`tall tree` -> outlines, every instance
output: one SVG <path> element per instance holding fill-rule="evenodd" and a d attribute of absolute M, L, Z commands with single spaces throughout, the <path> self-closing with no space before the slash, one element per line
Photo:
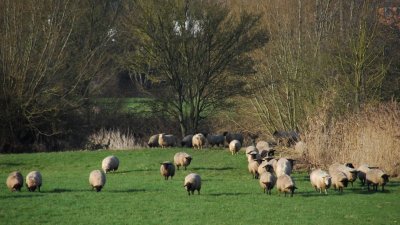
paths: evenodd
<path fill-rule="evenodd" d="M 245 12 L 241 12 L 239 17 L 234 16 L 224 4 L 214 1 L 203 1 L 174 0 L 170 1 L 138 1 L 133 4 L 127 4 L 126 10 L 127 14 L 125 29 L 134 37 L 137 44 L 133 55 L 125 61 L 133 71 L 153 71 L 152 76 L 158 76 L 166 81 L 168 91 L 158 97 L 165 102 L 170 113 L 178 119 L 182 135 L 197 131 L 200 121 L 205 118 L 207 114 L 218 108 L 223 107 L 229 97 L 243 93 L 245 77 L 254 73 L 253 61 L 247 54 L 264 45 L 268 39 L 265 31 L 258 29 L 261 15 L 255 15 Z"/>

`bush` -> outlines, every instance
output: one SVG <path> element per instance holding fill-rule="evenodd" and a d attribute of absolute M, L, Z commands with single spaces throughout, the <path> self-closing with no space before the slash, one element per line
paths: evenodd
<path fill-rule="evenodd" d="M 400 151 L 398 150 L 400 145 L 400 110 L 398 102 L 389 102 L 376 105 L 369 105 L 365 107 L 358 113 L 344 115 L 341 119 L 337 120 L 329 118 L 327 109 L 309 120 L 309 127 L 304 133 L 305 140 L 307 144 L 307 149 L 305 153 L 305 157 L 312 166 L 322 167 L 326 167 L 335 162 L 340 162 L 342 163 L 351 162 L 357 166 L 362 163 L 366 163 L 372 166 L 378 166 L 387 172 L 392 176 L 398 176 L 400 172 Z"/>

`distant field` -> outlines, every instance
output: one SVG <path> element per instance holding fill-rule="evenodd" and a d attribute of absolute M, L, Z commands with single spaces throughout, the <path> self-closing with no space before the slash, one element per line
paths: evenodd
<path fill-rule="evenodd" d="M 294 172 L 294 178 L 299 188 L 293 198 L 278 195 L 275 187 L 271 196 L 263 194 L 257 180 L 253 180 L 247 169 L 247 162 L 242 151 L 240 155 L 232 156 L 225 150 L 208 150 L 196 151 L 189 149 L 174 148 L 166 150 L 161 149 L 126 151 L 91 151 L 0 155 L 0 179 L 4 183 L 0 187 L 0 224 L 250 224 L 396 224 L 400 224 L 400 180 L 392 180 L 387 186 L 385 193 L 368 192 L 356 183 L 354 187 L 346 189 L 342 195 L 330 190 L 328 196 L 317 194 L 310 185 L 307 174 L 303 172 Z M 25 177 L 30 170 L 40 170 L 43 176 L 42 192 L 31 193 L 24 187 L 21 193 L 11 193 L 6 187 L 5 182 L 9 172 L 19 169 Z M 117 155 L 121 162 L 118 172 L 107 175 L 107 183 L 101 192 L 92 191 L 88 183 L 89 171 L 100 168 L 102 159 L 111 154 Z M 165 181 L 159 173 L 160 162 L 173 159 L 175 153 L 184 150 L 194 157 L 187 171 L 179 170 L 172 180 Z M 188 196 L 183 187 L 183 179 L 190 171 L 202 175 L 203 185 L 200 195 Z"/>
<path fill-rule="evenodd" d="M 113 108 L 117 106 L 119 106 L 122 111 L 123 112 L 138 113 L 140 113 L 138 114 L 151 112 L 151 108 L 150 106 L 153 102 L 154 100 L 150 98 L 97 98 L 96 103 L 105 108 Z"/>

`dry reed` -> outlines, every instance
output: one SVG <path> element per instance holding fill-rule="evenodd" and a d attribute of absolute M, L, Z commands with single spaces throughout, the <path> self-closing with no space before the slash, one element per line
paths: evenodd
<path fill-rule="evenodd" d="M 346 115 L 341 119 L 336 121 L 328 116 L 328 111 L 326 110 L 309 120 L 309 126 L 304 135 L 307 146 L 305 157 L 311 166 L 326 168 L 331 164 L 337 162 L 344 163 L 351 162 L 356 166 L 366 163 L 372 166 L 377 166 L 381 168 L 392 176 L 399 176 L 400 172 L 400 108 L 398 102 L 389 102 L 376 105 L 370 105 L 362 109 L 359 113 Z"/>
<path fill-rule="evenodd" d="M 128 131 L 126 132 L 122 132 L 118 129 L 109 129 L 101 128 L 100 130 L 90 135 L 88 139 L 89 143 L 97 149 L 99 148 L 103 148 L 116 150 L 135 149 L 139 149 L 143 148 L 143 144 L 142 146 L 136 139 L 133 132 Z"/>

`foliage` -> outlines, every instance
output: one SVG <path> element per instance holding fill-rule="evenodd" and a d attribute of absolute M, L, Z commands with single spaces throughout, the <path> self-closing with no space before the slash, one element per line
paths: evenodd
<path fill-rule="evenodd" d="M 5 181 L 9 172 L 19 169 L 25 177 L 30 170 L 40 170 L 43 176 L 42 192 L 28 192 L 24 186 L 20 193 L 10 193 L 4 186 L 0 190 L 0 202 L 2 206 L 0 213 L 1 224 L 153 224 L 323 224 L 393 224 L 400 219 L 398 212 L 400 205 L 399 180 L 391 180 L 384 193 L 369 192 L 355 183 L 353 188 L 346 188 L 342 194 L 329 190 L 327 196 L 317 193 L 311 186 L 306 173 L 296 171 L 294 178 L 298 187 L 293 198 L 279 196 L 274 188 L 271 196 L 264 195 L 257 181 L 247 172 L 247 163 L 243 152 L 236 156 L 231 156 L 227 150 L 212 150 L 196 151 L 189 149 L 171 148 L 173 149 L 147 149 L 131 151 L 96 151 L 26 154 L 10 154 L 0 157 L 0 180 Z M 117 172 L 107 174 L 106 184 L 101 192 L 92 191 L 88 182 L 89 171 L 100 168 L 102 159 L 111 154 L 116 155 L 120 160 L 120 166 Z M 165 181 L 159 173 L 160 162 L 172 159 L 175 152 L 185 150 L 195 158 L 187 170 L 178 170 L 172 180 Z M 203 184 L 200 195 L 188 196 L 183 187 L 184 176 L 194 171 L 202 176 Z"/>

